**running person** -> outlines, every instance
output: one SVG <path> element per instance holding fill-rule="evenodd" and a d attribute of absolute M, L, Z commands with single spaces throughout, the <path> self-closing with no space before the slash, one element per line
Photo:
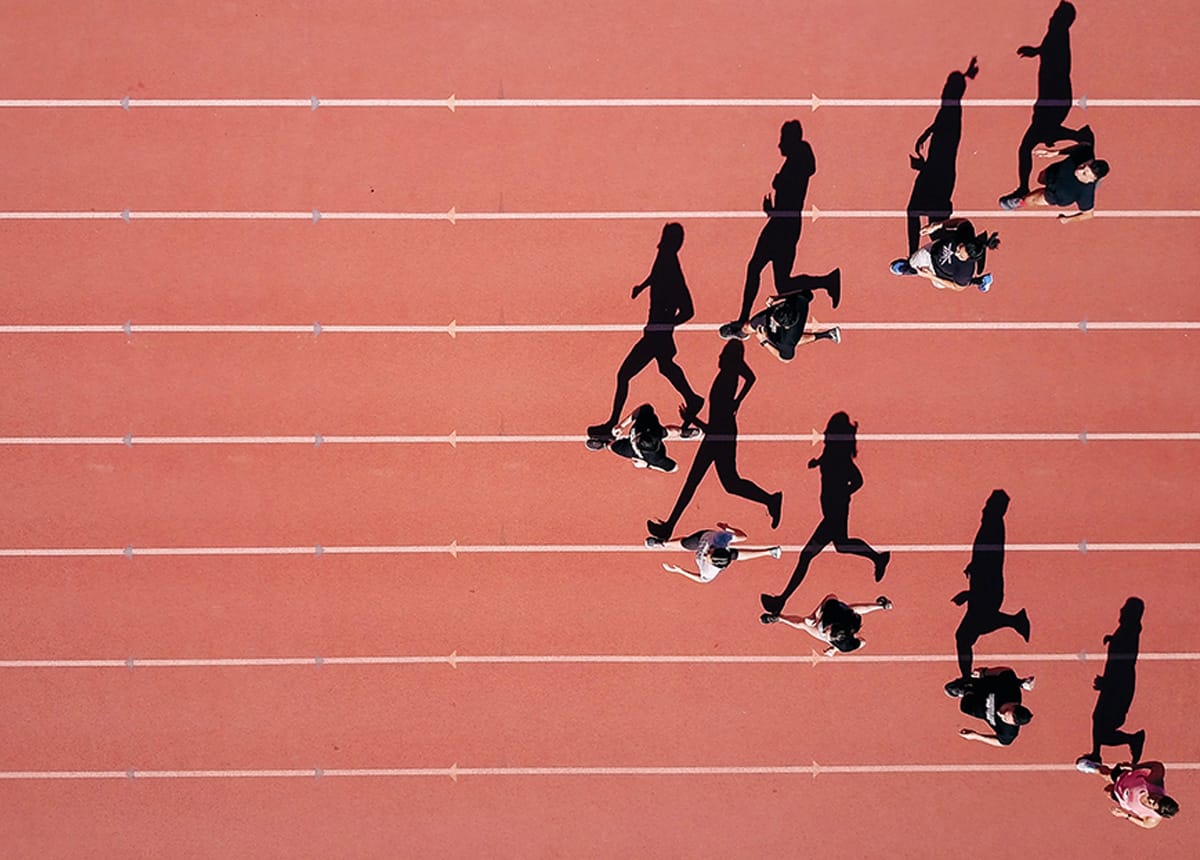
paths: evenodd
<path fill-rule="evenodd" d="M 763 198 L 763 210 L 769 219 L 760 234 L 748 264 L 741 308 L 737 319 L 721 327 L 722 336 L 740 329 L 748 320 L 759 290 L 762 271 L 769 263 L 772 267 L 776 292 L 783 292 L 791 274 L 801 230 L 801 218 L 810 179 L 816 172 L 815 156 L 809 143 L 803 139 L 802 125 L 795 118 L 781 126 L 779 149 L 786 160 L 772 182 L 774 200 L 769 194 Z"/>
<path fill-rule="evenodd" d="M 965 740 L 975 740 L 995 746 L 1010 746 L 1018 736 L 1021 726 L 1028 724 L 1032 718 L 1032 713 L 1022 705 L 1022 690 L 1033 690 L 1034 679 L 1030 677 L 1022 679 L 1009 667 L 973 670 L 970 678 L 953 681 L 944 687 L 948 696 L 961 699 L 960 706 L 962 713 L 983 720 L 992 730 L 991 734 L 966 728 L 960 729 L 959 735 Z"/>
<path fill-rule="evenodd" d="M 722 338 L 745 340 L 754 332 L 760 345 L 784 363 L 794 358 L 796 348 L 824 338 L 840 344 L 840 328 L 834 327 L 819 331 L 806 331 L 809 314 L 809 307 L 814 294 L 812 289 L 827 289 L 835 299 L 840 293 L 840 270 L 836 270 L 818 279 L 803 275 L 791 279 L 790 290 L 768 298 L 766 307 L 738 329 L 732 331 L 723 326 Z"/>
<path fill-rule="evenodd" d="M 821 482 L 820 500 L 822 519 L 802 551 L 797 565 L 783 593 L 778 596 L 763 593 L 760 598 L 764 610 L 770 615 L 780 615 L 786 602 L 803 581 L 813 558 L 832 542 L 837 552 L 863 556 L 873 561 L 875 582 L 883 578 L 891 556 L 890 552 L 878 552 L 861 539 L 848 537 L 848 520 L 851 496 L 863 486 L 863 476 L 854 461 L 857 455 L 856 435 L 857 427 L 845 412 L 838 412 L 831 417 L 825 429 L 824 451 L 820 457 L 809 461 L 808 469 L 820 468 Z"/>
<path fill-rule="evenodd" d="M 1110 810 L 1112 815 L 1126 819 L 1145 829 L 1153 829 L 1164 819 L 1173 817 L 1178 811 L 1178 802 L 1165 794 L 1164 785 L 1165 769 L 1161 762 L 1148 762 L 1140 765 L 1120 764 L 1110 768 L 1088 760 L 1086 768 L 1082 760 L 1076 765 L 1083 773 L 1094 773 L 1112 781 L 1104 790 L 1118 805 Z"/>
<path fill-rule="evenodd" d="M 614 438 L 610 441 L 599 438 L 589 438 L 586 445 L 595 451 L 607 447 L 616 455 L 629 459 L 636 468 L 649 468 L 668 473 L 676 471 L 677 463 L 668 456 L 664 442 L 667 438 L 691 438 L 701 435 L 699 428 L 692 427 L 685 430 L 677 425 L 662 426 L 651 404 L 642 404 L 613 431 Z"/>
<path fill-rule="evenodd" d="M 745 547 L 734 548 L 730 545 L 747 539 L 746 533 L 721 521 L 715 530 L 710 529 L 698 531 L 679 540 L 662 541 L 653 537 L 647 537 L 645 546 L 689 550 L 695 553 L 697 571 L 688 570 L 673 564 L 663 563 L 662 568 L 667 571 L 680 574 L 694 581 L 702 583 L 711 582 L 721 571 L 737 560 L 749 560 L 768 556 L 777 559 L 781 556 L 781 548 L 777 546 L 757 548 Z"/>
<path fill-rule="evenodd" d="M 993 279 L 990 273 L 984 273 L 987 250 L 999 247 L 998 233 L 977 233 L 969 220 L 958 219 L 927 225 L 919 234 L 930 237 L 931 243 L 920 248 L 907 259 L 900 258 L 889 264 L 892 274 L 903 276 L 920 276 L 929 280 L 936 288 L 963 291 L 969 286 L 975 286 L 982 292 L 988 292 Z"/>
<path fill-rule="evenodd" d="M 893 609 L 892 602 L 886 597 L 880 596 L 873 603 L 847 604 L 839 600 L 835 594 L 828 594 L 808 617 L 803 618 L 765 613 L 759 617 L 763 624 L 781 622 L 796 629 L 803 630 L 829 646 L 824 652 L 825 656 L 832 657 L 841 652 L 855 651 L 865 646 L 865 641 L 856 635 L 861 628 L 863 615 L 876 611 Z"/>
<path fill-rule="evenodd" d="M 1040 207 L 1062 207 L 1077 206 L 1078 211 L 1073 213 L 1059 213 L 1058 218 L 1061 223 L 1086 220 L 1094 217 L 1095 196 L 1100 180 L 1109 174 L 1108 162 L 1095 158 L 1093 147 L 1085 144 L 1077 145 L 1071 142 L 1041 151 L 1050 155 L 1065 154 L 1065 158 L 1048 166 L 1039 178 L 1045 184 L 1025 195 L 1014 194 L 1001 199 L 1000 204 L 1002 208 L 1010 210 L 1031 206 Z"/>

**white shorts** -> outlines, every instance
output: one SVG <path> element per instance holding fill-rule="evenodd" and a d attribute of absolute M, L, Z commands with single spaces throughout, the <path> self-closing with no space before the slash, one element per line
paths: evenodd
<path fill-rule="evenodd" d="M 909 265 L 916 269 L 932 269 L 933 267 L 931 252 L 932 245 L 927 245 L 914 252 L 909 259 Z"/>

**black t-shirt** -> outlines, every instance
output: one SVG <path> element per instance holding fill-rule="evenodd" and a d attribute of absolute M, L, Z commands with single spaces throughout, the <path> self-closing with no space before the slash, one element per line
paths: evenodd
<path fill-rule="evenodd" d="M 1049 166 L 1046 170 L 1045 183 L 1047 201 L 1054 205 L 1063 206 L 1077 204 L 1080 211 L 1087 211 L 1094 208 L 1095 192 L 1098 182 L 1088 183 L 1081 182 L 1075 175 L 1075 169 L 1095 158 L 1093 148 L 1085 145 L 1070 149 L 1066 158 Z"/>
<path fill-rule="evenodd" d="M 955 250 L 958 243 L 957 239 L 936 241 L 933 245 L 930 252 L 934 269 L 938 276 L 961 286 L 967 286 L 970 282 L 975 273 L 976 263 L 971 259 L 962 260 L 956 255 Z"/>
<path fill-rule="evenodd" d="M 969 681 L 966 691 L 960 702 L 960 709 L 964 714 L 984 720 L 994 731 L 1000 743 L 1006 746 L 1014 742 L 1019 733 L 1019 726 L 1001 720 L 996 713 L 1001 706 L 1011 703 L 1021 704 L 1021 689 L 1020 680 L 1010 668 L 996 675 L 986 675 Z"/>
<path fill-rule="evenodd" d="M 768 341 L 778 349 L 781 358 L 788 360 L 794 357 L 796 349 L 802 336 L 807 318 L 808 302 L 798 295 L 793 295 L 772 306 L 768 311 L 766 334 Z M 785 327 L 777 321 L 777 312 L 784 307 L 790 307 L 795 309 L 797 316 L 795 324 L 789 327 Z"/>

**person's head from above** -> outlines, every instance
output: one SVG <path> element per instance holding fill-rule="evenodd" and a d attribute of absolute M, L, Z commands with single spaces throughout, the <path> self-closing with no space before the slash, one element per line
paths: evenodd
<path fill-rule="evenodd" d="M 663 227 L 658 247 L 661 250 L 667 252 L 678 252 L 683 244 L 684 236 L 684 231 L 681 224 L 674 222 L 670 222 Z"/>
<path fill-rule="evenodd" d="M 1068 28 L 1074 23 L 1076 16 L 1076 10 L 1073 4 L 1066 0 L 1062 0 L 1055 9 L 1050 20 L 1050 28 L 1054 29 L 1055 27 Z"/>
<path fill-rule="evenodd" d="M 1029 723 L 1032 718 L 1032 714 L 1029 709 L 1020 704 L 1014 703 L 1008 703 L 996 709 L 996 713 L 999 719 L 1011 725 L 1023 726 Z"/>
<path fill-rule="evenodd" d="M 861 640 L 857 639 L 855 635 L 855 631 L 846 626 L 838 625 L 834 625 L 829 632 L 829 643 L 840 652 L 847 653 L 857 650 L 862 644 Z"/>
<path fill-rule="evenodd" d="M 983 515 L 1004 516 L 1008 509 L 1010 498 L 1006 492 L 1001 489 L 995 489 L 989 496 L 983 509 Z"/>
<path fill-rule="evenodd" d="M 737 559 L 737 550 L 732 548 L 727 548 L 715 547 L 710 550 L 710 562 L 715 568 L 722 569 L 728 567 L 732 560 Z"/>
<path fill-rule="evenodd" d="M 1177 802 L 1172 798 L 1164 794 L 1156 794 L 1150 793 L 1143 800 L 1144 805 L 1158 813 L 1163 818 L 1171 818 L 1178 812 L 1179 806 Z"/>
<path fill-rule="evenodd" d="M 1075 176 L 1081 183 L 1088 184 L 1095 183 L 1109 174 L 1109 165 L 1105 160 L 1094 159 L 1078 166 L 1074 172 Z"/>
<path fill-rule="evenodd" d="M 663 449 L 662 437 L 658 434 L 653 432 L 638 432 L 633 435 L 633 440 L 638 450 L 644 453 L 650 453 Z"/>
<path fill-rule="evenodd" d="M 781 129 L 779 147 L 781 153 L 786 157 L 796 153 L 804 143 L 802 127 L 799 120 L 794 119 L 784 123 Z"/>
<path fill-rule="evenodd" d="M 788 301 L 784 301 L 772 307 L 771 315 L 775 322 L 784 329 L 790 329 L 805 322 L 801 318 L 801 314 L 800 309 L 795 302 Z"/>
<path fill-rule="evenodd" d="M 735 339 L 727 342 L 719 355 L 718 368 L 725 370 L 732 370 L 744 365 L 744 345 L 742 341 Z"/>
<path fill-rule="evenodd" d="M 961 260 L 980 260 L 988 250 L 998 248 L 1000 243 L 998 233 L 989 233 L 985 231 L 972 239 L 958 244 L 955 249 L 956 256 Z"/>

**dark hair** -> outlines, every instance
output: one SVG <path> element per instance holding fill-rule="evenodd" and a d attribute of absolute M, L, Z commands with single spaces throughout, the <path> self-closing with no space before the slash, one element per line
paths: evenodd
<path fill-rule="evenodd" d="M 1032 714 L 1030 710 L 1022 705 L 1016 705 L 1012 710 L 1012 715 L 1016 725 L 1021 726 L 1028 724 L 1032 718 Z"/>
<path fill-rule="evenodd" d="M 862 644 L 847 627 L 836 626 L 830 631 L 830 643 L 839 651 L 845 653 L 851 652 L 858 649 Z"/>
<path fill-rule="evenodd" d="M 728 548 L 722 548 L 718 547 L 712 549 L 710 559 L 711 563 L 715 568 L 722 569 L 726 568 L 735 557 L 735 551 Z"/>
<path fill-rule="evenodd" d="M 1110 166 L 1107 161 L 1096 159 L 1091 162 L 1090 165 L 1091 169 L 1097 180 L 1104 178 L 1110 172 Z"/>
<path fill-rule="evenodd" d="M 1177 814 L 1179 807 L 1178 803 L 1172 798 L 1166 795 L 1159 795 L 1157 801 L 1157 810 L 1160 816 L 1164 818 L 1170 818 Z"/>
<path fill-rule="evenodd" d="M 793 301 L 785 301 L 772 307 L 771 315 L 777 324 L 785 328 L 792 328 L 801 322 L 799 309 Z"/>
<path fill-rule="evenodd" d="M 986 250 L 992 250 L 999 247 L 1000 243 L 998 237 L 998 233 L 989 233 L 984 231 L 974 238 L 963 243 L 967 251 L 968 257 L 973 260 L 977 260 L 981 258 L 985 255 Z"/>

